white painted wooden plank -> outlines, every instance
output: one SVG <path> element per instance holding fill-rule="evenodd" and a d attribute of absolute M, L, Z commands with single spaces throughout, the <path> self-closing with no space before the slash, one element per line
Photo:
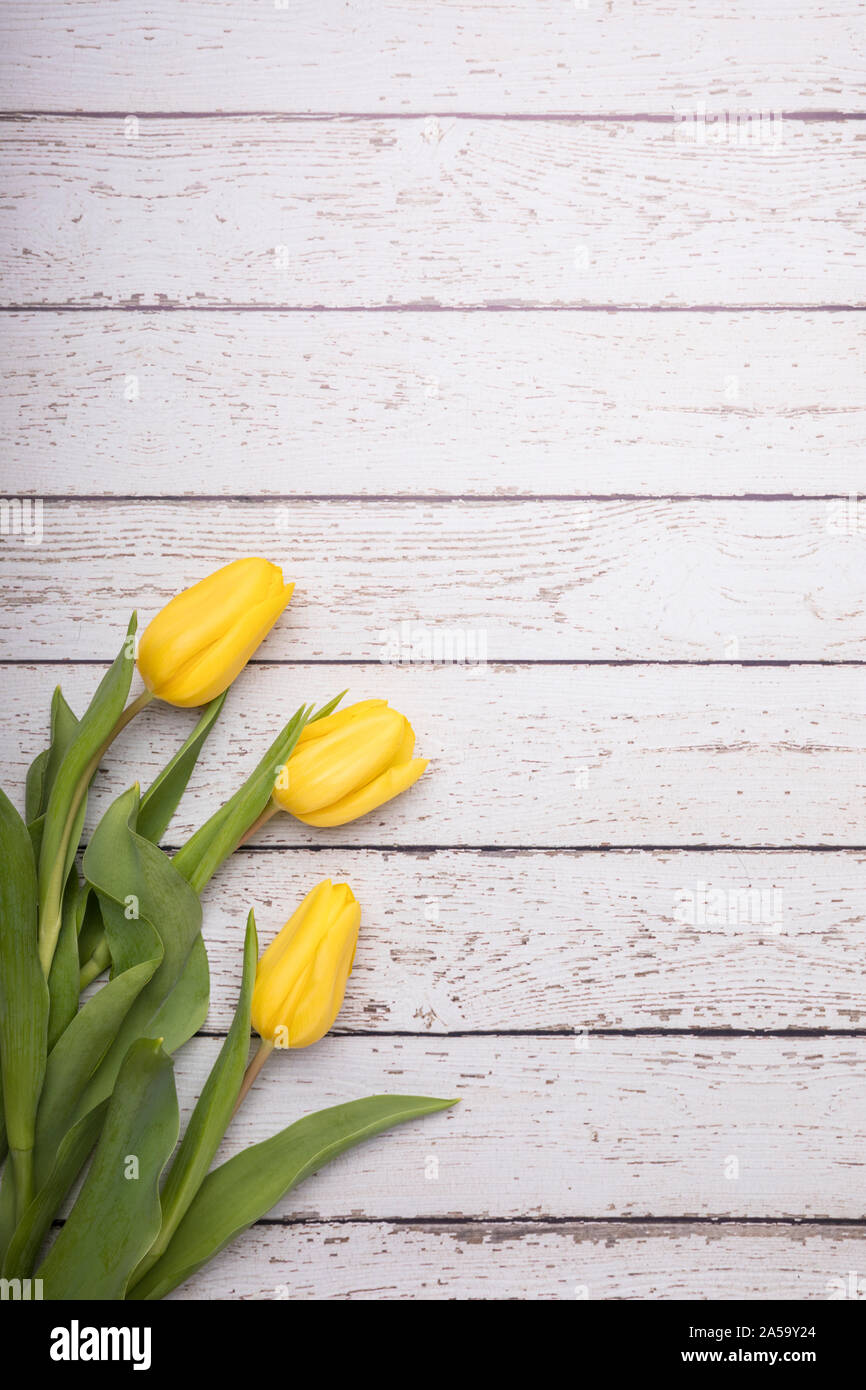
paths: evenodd
<path fill-rule="evenodd" d="M 592 846 L 596 845 L 863 846 L 866 775 L 862 747 L 866 671 L 861 667 L 744 668 L 740 667 L 367 667 L 258 665 L 244 672 L 203 755 L 172 832 L 178 843 L 209 815 L 256 765 L 282 723 L 302 701 L 322 701 L 349 685 L 349 700 L 383 696 L 412 719 L 419 753 L 432 759 L 431 767 L 411 791 L 351 826 L 315 831 L 281 815 L 261 831 L 260 843 L 302 845 Z M 50 666 L 5 668 L 1 785 L 22 788 L 26 766 L 45 741 L 50 690 L 58 680 L 79 712 L 101 675 L 94 667 Z M 91 799 L 93 813 L 137 778 L 145 787 L 192 726 L 193 712 L 150 707 L 114 747 Z M 89 639 L 81 624 L 82 650 Z"/>
<path fill-rule="evenodd" d="M 343 306 L 444 305 L 794 305 L 863 303 L 861 198 L 866 152 L 857 122 L 787 122 L 774 143 L 694 145 L 668 124 L 447 119 L 435 120 L 142 119 L 135 139 L 125 138 L 123 118 L 98 120 L 47 116 L 8 123 L 0 163 L 5 192 L 0 214 L 2 296 L 10 304 Z"/>
<path fill-rule="evenodd" d="M 732 0 L 717 11 L 698 0 L 641 0 L 640 4 L 599 5 L 590 0 L 509 0 L 492 6 L 488 0 L 449 0 L 432 8 L 422 0 L 305 0 L 251 6 L 243 0 L 123 1 L 107 6 L 102 0 L 49 0 L 38 7 L 6 1 L 2 25 L 7 55 L 0 98 L 5 106 L 115 110 L 121 97 L 130 109 L 191 110 L 328 110 L 649 111 L 667 114 L 680 103 L 706 102 L 716 108 L 862 108 L 864 60 L 862 11 L 856 0 L 809 5 L 778 0 Z"/>
<path fill-rule="evenodd" d="M 323 877 L 351 883 L 363 911 L 361 938 L 338 1026 L 339 1030 L 431 1032 L 608 1028 L 848 1028 L 862 1026 L 866 1017 L 862 961 L 866 960 L 866 857 L 852 853 L 587 853 L 396 853 L 340 849 L 335 851 L 244 852 L 235 856 L 205 893 L 205 929 L 212 974 L 210 1030 L 227 1030 L 236 1004 L 244 922 L 254 907 L 262 946 L 272 938 L 305 892 Z"/>
<path fill-rule="evenodd" d="M 861 1227 L 751 1225 L 719 1227 L 606 1223 L 400 1225 L 351 1222 L 254 1226 L 210 1264 L 170 1297 L 178 1301 L 205 1299 L 477 1300 L 482 1299 L 551 1300 L 616 1299 L 643 1300 L 824 1300 L 855 1296 L 863 1265 Z"/>
<path fill-rule="evenodd" d="M 858 493 L 866 438 L 866 327 L 860 314 L 804 313 L 700 314 L 396 313 L 272 314 L 21 313 L 6 316 L 0 350 L 0 440 L 15 487 L 38 495 L 83 494 L 633 493 Z"/>
<path fill-rule="evenodd" d="M 279 1203 L 272 1214 L 331 1219 L 344 1216 L 389 1217 L 705 1216 L 861 1218 L 866 1210 L 863 1182 L 866 1117 L 862 1101 L 866 1039 L 599 1038 L 583 1039 L 541 1038 L 352 1038 L 329 1038 L 305 1052 L 273 1055 L 225 1139 L 224 1156 L 268 1136 L 305 1112 L 372 1092 L 461 1096 L 460 1106 L 394 1132 L 337 1160 Z M 178 1054 L 179 1087 L 185 1106 L 198 1093 L 221 1042 L 200 1037 Z"/>
<path fill-rule="evenodd" d="M 7 659 L 113 656 L 130 609 L 137 606 L 143 624 L 170 596 L 235 557 L 261 553 L 278 562 L 298 589 L 263 652 L 269 659 L 369 661 L 560 659 L 853 660 L 866 656 L 862 562 L 866 504 L 826 501 L 375 501 L 351 500 L 283 502 L 54 502 L 21 510 L 21 534 L 7 534 L 0 544 L 5 616 L 0 652 Z"/>

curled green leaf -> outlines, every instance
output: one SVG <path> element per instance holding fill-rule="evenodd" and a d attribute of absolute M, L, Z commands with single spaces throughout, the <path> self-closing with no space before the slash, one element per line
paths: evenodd
<path fill-rule="evenodd" d="M 124 1297 L 129 1277 L 157 1235 L 160 1222 L 159 1179 L 177 1140 L 179 1120 L 172 1062 L 157 1040 L 142 1038 L 132 1045 L 123 1063 L 90 1170 L 67 1221 L 36 1275 L 42 1279 L 45 1299 L 119 1300 Z"/>
<path fill-rule="evenodd" d="M 137 833 L 158 844 L 176 810 L 204 744 L 215 724 L 224 705 L 227 692 L 223 692 L 207 705 L 190 735 L 142 796 L 138 812 Z"/>
<path fill-rule="evenodd" d="M 255 979 L 258 950 L 254 916 L 250 911 L 246 929 L 241 990 L 232 1025 L 192 1114 L 183 1139 L 169 1171 L 161 1194 L 162 1220 L 159 1235 L 131 1281 L 136 1283 L 157 1261 L 165 1251 L 208 1171 L 231 1118 L 243 1078 L 249 1048 L 251 1000 Z"/>
<path fill-rule="evenodd" d="M 132 1041 L 142 1036 L 164 1036 L 168 1045 L 177 1046 L 196 1030 L 201 1020 L 200 990 L 179 993 L 178 999 L 186 1015 L 174 1017 L 175 1037 L 170 1042 L 161 1027 L 161 1013 L 181 980 L 192 951 L 200 952 L 201 906 L 195 892 L 161 850 L 137 833 L 138 791 L 133 787 L 113 802 L 95 830 L 83 860 L 85 878 L 98 895 L 111 951 L 114 978 L 160 953 L 158 967 L 136 997 L 114 1037 L 81 1102 L 85 1110 L 111 1093 L 121 1063 Z"/>
<path fill-rule="evenodd" d="M 192 1275 L 241 1232 L 264 1215 L 294 1186 L 348 1149 L 395 1125 L 454 1106 L 455 1100 L 396 1095 L 375 1096 L 333 1107 L 303 1118 L 270 1139 L 246 1149 L 213 1171 L 203 1182 L 163 1256 L 130 1289 L 128 1297 L 134 1300 L 158 1300 Z"/>
<path fill-rule="evenodd" d="M 231 798 L 207 821 L 175 855 L 173 861 L 176 868 L 199 893 L 223 862 L 232 852 L 268 804 L 276 775 L 292 751 L 309 716 L 308 707 L 301 707 L 279 734 L 251 775 Z"/>
<path fill-rule="evenodd" d="M 3 1276 L 7 1278 L 29 1277 L 56 1212 L 84 1164 L 98 1137 L 108 1104 L 106 1100 L 88 1113 L 67 1132 L 57 1150 L 54 1163 L 44 1182 L 22 1216 L 9 1243 L 3 1267 Z"/>
<path fill-rule="evenodd" d="M 0 857 L 3 867 L 0 876 L 0 1062 L 6 1130 L 14 1175 L 18 1216 L 31 1200 L 36 1111 L 46 1064 L 49 993 L 38 955 L 36 907 L 37 883 L 33 847 L 26 825 L 4 793 L 0 790 Z"/>
<path fill-rule="evenodd" d="M 119 730 L 150 697 L 147 692 L 124 711 L 134 665 L 134 636 L 137 618 L 133 615 L 119 654 L 103 679 L 78 725 L 62 759 L 48 797 L 41 837 L 39 860 L 39 948 L 44 974 L 48 975 L 62 925 L 62 898 L 67 875 L 78 846 L 85 811 L 88 788 L 105 750 Z"/>

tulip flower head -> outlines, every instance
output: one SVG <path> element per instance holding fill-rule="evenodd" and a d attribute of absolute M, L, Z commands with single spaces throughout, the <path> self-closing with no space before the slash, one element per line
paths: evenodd
<path fill-rule="evenodd" d="M 141 639 L 137 666 L 148 690 L 159 699 L 183 708 L 207 703 L 226 690 L 256 651 L 291 598 L 294 584 L 284 585 L 281 568 L 261 558 L 246 558 L 231 563 L 174 597 L 152 620 Z"/>
<path fill-rule="evenodd" d="M 346 985 L 353 965 L 362 910 L 348 884 L 324 880 L 308 894 L 259 961 L 252 999 L 252 1023 L 264 1042 L 281 1047 L 304 1048 L 318 1041 L 330 1030 L 342 1006 Z"/>
<path fill-rule="evenodd" d="M 316 827 L 333 827 L 353 821 L 393 798 L 419 780 L 429 761 L 413 757 L 415 734 L 407 719 L 382 700 L 368 700 L 352 705 L 306 725 L 289 760 L 278 774 L 273 792 L 274 802 L 303 822 Z"/>

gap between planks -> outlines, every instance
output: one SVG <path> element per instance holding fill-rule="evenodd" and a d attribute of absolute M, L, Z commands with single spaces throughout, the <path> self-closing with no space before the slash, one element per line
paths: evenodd
<path fill-rule="evenodd" d="M 714 1215 L 710 1216 L 657 1216 L 650 1214 L 615 1217 L 590 1215 L 562 1216 L 549 1214 L 491 1218 L 469 1215 L 438 1218 L 396 1216 L 392 1217 L 338 1216 L 325 1221 L 315 1216 L 264 1217 L 255 1222 L 255 1226 L 376 1225 L 384 1224 L 409 1227 L 447 1228 L 464 1226 L 508 1227 L 603 1226 L 704 1227 L 766 1227 L 787 1228 L 808 1227 L 836 1229 L 845 1227 L 857 1230 L 866 1227 L 866 1217 L 818 1217 L 802 1216 L 780 1217 L 765 1216 L 751 1217 Z"/>
<path fill-rule="evenodd" d="M 584 123 L 649 123 L 673 125 L 679 123 L 679 117 L 673 113 L 599 111 L 595 113 L 519 112 L 508 111 L 492 112 L 452 109 L 425 108 L 423 112 L 346 110 L 326 110 L 301 113 L 279 110 L 218 110 L 208 111 L 152 110 L 138 106 L 133 110 L 104 110 L 68 108 L 44 109 L 7 107 L 0 109 L 0 121 L 52 118 L 62 119 L 125 120 L 132 114 L 141 118 L 180 121 L 258 119 L 268 121 L 307 123 L 348 120 L 367 121 L 415 121 L 426 118 L 503 122 L 507 121 L 569 124 Z M 779 120 L 802 122 L 866 121 L 866 112 L 816 109 L 773 112 Z"/>
<path fill-rule="evenodd" d="M 36 494 L 23 490 L 19 495 L 54 504 L 142 504 L 208 504 L 224 505 L 230 503 L 251 505 L 321 503 L 357 503 L 440 504 L 561 502 L 644 503 L 656 501 L 678 503 L 703 502 L 751 502 L 755 503 L 847 501 L 851 494 L 842 492 L 812 493 L 771 492 L 767 493 L 637 493 L 630 492 L 574 493 L 396 493 L 280 493 L 230 494 L 193 492 L 180 494 L 160 493 L 47 493 L 43 490 Z"/>
<path fill-rule="evenodd" d="M 283 304 L 233 302 L 222 304 L 142 304 L 129 300 L 107 305 L 96 305 L 67 300 L 55 302 L 5 302 L 0 305 L 0 313 L 25 314 L 47 313 L 60 314 L 130 314 L 205 314 L 228 313 L 273 314 L 389 314 L 393 313 L 466 314 L 524 313 L 529 314 L 686 314 L 863 313 L 866 303 L 843 302 L 731 304 L 727 303 L 649 304 L 617 303 L 553 304 L 503 300 L 463 303 L 394 302 L 370 304 Z"/>
<path fill-rule="evenodd" d="M 829 1039 L 848 1040 L 866 1038 L 866 1029 L 814 1028 L 723 1028 L 703 1027 L 587 1028 L 583 1030 L 548 1028 L 504 1029 L 455 1029 L 434 1033 L 424 1030 L 379 1030 L 345 1029 L 336 1027 L 330 1030 L 330 1036 L 342 1038 L 447 1040 L 473 1038 L 545 1040 L 550 1039 L 605 1038 L 626 1039 L 745 1039 L 806 1040 Z M 221 1041 L 227 1036 L 228 1029 L 219 1030 L 202 1028 L 194 1036 L 199 1038 Z"/>

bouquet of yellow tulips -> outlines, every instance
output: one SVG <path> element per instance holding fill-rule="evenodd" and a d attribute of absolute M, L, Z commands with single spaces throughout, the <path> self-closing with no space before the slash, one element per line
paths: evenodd
<path fill-rule="evenodd" d="M 79 718 L 56 689 L 51 705 L 50 742 L 27 771 L 24 818 L 0 790 L 0 1076 L 2 1080 L 0 1269 L 5 1280 L 37 1280 L 44 1299 L 158 1300 L 187 1279 L 306 1176 L 361 1141 L 402 1122 L 449 1107 L 452 1100 L 400 1095 L 374 1095 L 312 1114 L 214 1168 L 212 1163 L 233 1116 L 273 1049 L 302 1049 L 324 1037 L 340 1011 L 357 944 L 361 909 L 349 885 L 324 881 L 311 889 L 260 959 L 253 912 L 246 923 L 243 969 L 234 1021 L 181 1139 L 172 1055 L 202 1027 L 209 1005 L 209 971 L 202 931 L 201 891 L 237 846 L 282 809 L 311 826 L 340 826 L 407 790 L 424 770 L 408 720 L 378 699 L 337 710 L 342 695 L 319 710 L 301 705 L 268 748 L 250 777 L 171 858 L 158 847 L 232 684 L 283 611 L 293 593 L 277 566 L 253 557 L 228 565 L 171 600 L 143 633 L 136 659 L 145 690 L 128 703 L 136 656 L 134 615 L 116 660 Z M 88 788 L 111 744 L 135 715 L 154 698 L 179 707 L 204 707 L 192 732 L 143 794 L 136 784 L 113 801 L 82 847 Z M 85 1168 L 86 1174 L 62 1228 L 49 1245 L 53 1222 Z M 261 1042 L 249 1062 L 251 1028 Z"/>

